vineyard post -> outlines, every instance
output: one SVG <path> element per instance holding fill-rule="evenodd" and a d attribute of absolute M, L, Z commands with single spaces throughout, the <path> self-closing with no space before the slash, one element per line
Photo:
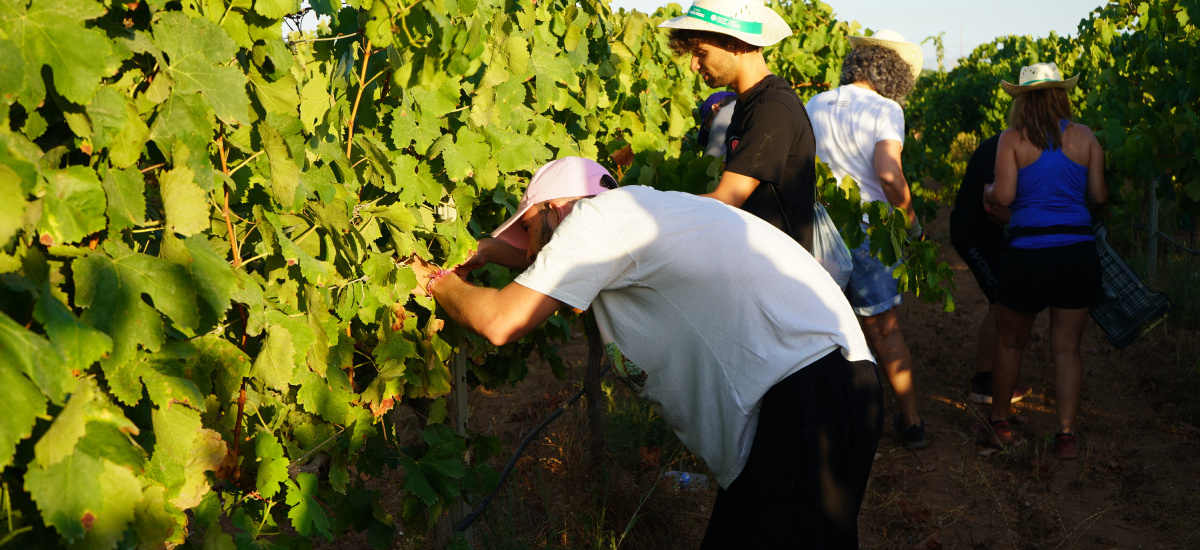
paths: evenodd
<path fill-rule="evenodd" d="M 466 354 L 461 348 L 455 352 L 453 360 L 453 377 L 455 390 L 456 424 L 456 431 L 464 438 L 471 438 L 467 432 L 467 422 L 469 413 L 468 402 L 467 363 Z M 472 513 L 472 507 L 466 500 L 466 494 L 459 496 L 451 515 L 451 524 L 456 525 Z M 462 532 L 468 547 L 473 547 L 473 527 L 468 527 Z M 471 450 L 469 446 L 464 453 L 463 460 L 465 464 L 471 464 Z"/>

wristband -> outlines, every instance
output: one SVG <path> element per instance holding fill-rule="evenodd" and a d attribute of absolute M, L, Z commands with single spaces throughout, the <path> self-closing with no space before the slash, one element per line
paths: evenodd
<path fill-rule="evenodd" d="M 917 239 L 923 234 L 923 230 L 919 221 L 919 219 L 914 218 L 913 222 L 907 229 L 907 235 L 909 239 Z"/>
<path fill-rule="evenodd" d="M 441 278 L 445 276 L 453 273 L 453 271 L 444 269 L 440 269 L 429 276 L 429 279 L 426 284 L 425 287 L 426 294 L 431 295 L 432 287 L 434 282 Z"/>

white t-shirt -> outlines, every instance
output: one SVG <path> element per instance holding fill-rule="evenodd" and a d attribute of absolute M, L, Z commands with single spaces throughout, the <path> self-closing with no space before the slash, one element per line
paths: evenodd
<path fill-rule="evenodd" d="M 773 385 L 838 348 L 849 361 L 873 360 L 856 317 L 841 290 L 820 264 L 792 238 L 755 216 L 710 198 L 631 185 L 577 202 L 533 264 L 515 282 L 579 309 L 593 308 L 606 345 L 615 345 L 631 363 L 615 361 L 619 376 L 651 403 L 692 452 L 703 458 L 722 487 L 727 487 L 739 475 L 751 450 L 761 398 Z"/>
<path fill-rule="evenodd" d="M 848 175 L 859 184 L 862 202 L 887 201 L 874 166 L 875 143 L 886 140 L 894 140 L 903 144 L 905 131 L 903 112 L 899 104 L 872 91 L 855 85 L 844 85 L 814 96 L 806 105 L 816 139 L 816 152 L 819 160 L 827 164 L 839 181 Z"/>

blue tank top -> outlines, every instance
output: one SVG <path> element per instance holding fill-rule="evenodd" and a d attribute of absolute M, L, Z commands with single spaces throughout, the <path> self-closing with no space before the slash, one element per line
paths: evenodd
<path fill-rule="evenodd" d="M 1033 228 L 1051 226 L 1076 226 L 1091 227 L 1091 216 L 1087 206 L 1087 167 L 1070 160 L 1062 150 L 1047 147 L 1035 162 L 1019 170 L 1015 199 L 1011 206 L 1010 227 Z M 1095 240 L 1092 235 L 1064 234 L 1017 236 L 1008 245 L 1018 248 L 1047 248 Z M 1064 131 L 1068 122 L 1064 119 L 1059 125 Z"/>

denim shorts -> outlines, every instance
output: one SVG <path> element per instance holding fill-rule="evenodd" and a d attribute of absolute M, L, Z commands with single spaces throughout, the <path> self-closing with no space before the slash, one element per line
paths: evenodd
<path fill-rule="evenodd" d="M 885 266 L 878 258 L 871 254 L 869 238 L 864 238 L 862 245 L 851 251 L 854 266 L 846 290 L 847 297 L 856 315 L 866 317 L 877 315 L 888 311 L 902 302 L 902 297 L 897 288 L 897 281 L 893 276 L 894 266 Z"/>

